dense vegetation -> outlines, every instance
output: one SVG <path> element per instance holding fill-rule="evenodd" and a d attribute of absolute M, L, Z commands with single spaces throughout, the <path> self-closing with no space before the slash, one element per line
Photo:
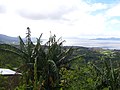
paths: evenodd
<path fill-rule="evenodd" d="M 17 46 L 15 45 L 4 44 L 0 44 L 0 68 L 9 68 L 17 71 L 18 72 L 22 73 L 22 74 L 19 79 L 19 83 L 15 86 L 14 85 L 14 90 L 119 90 L 120 88 L 120 51 L 118 50 L 108 50 L 97 48 L 91 48 L 79 47 L 63 46 L 64 41 L 61 40 L 61 38 L 57 39 L 55 35 L 50 34 L 50 37 L 48 41 L 43 46 L 41 39 L 42 35 L 42 33 L 38 39 L 37 37 L 37 43 L 35 44 L 32 42 L 31 37 L 31 33 L 29 28 L 27 28 L 28 32 L 27 31 L 26 41 L 27 42 L 23 41 L 21 37 L 19 37 L 20 43 L 21 44 Z M 8 77 L 0 76 L 0 88 L 2 88 L 2 90 L 10 89 L 11 88 L 4 86 L 9 84 L 11 82 L 7 81 Z"/>

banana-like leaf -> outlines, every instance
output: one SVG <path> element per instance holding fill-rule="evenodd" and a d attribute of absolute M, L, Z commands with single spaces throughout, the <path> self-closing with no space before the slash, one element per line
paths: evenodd
<path fill-rule="evenodd" d="M 20 44 L 20 48 L 21 50 L 26 52 L 26 49 L 25 44 L 21 37 L 19 35 Z"/>
<path fill-rule="evenodd" d="M 69 61 L 69 57 L 70 57 L 73 51 L 72 47 L 70 48 L 64 52 L 60 54 L 62 55 L 61 59 L 56 63 L 59 65 L 63 63 L 64 62 L 65 62 Z M 60 57 L 60 56 L 59 55 L 59 57 Z"/>
<path fill-rule="evenodd" d="M 103 73 L 101 69 L 94 64 L 92 62 L 92 65 L 95 69 L 97 72 L 97 74 L 103 75 Z"/>
<path fill-rule="evenodd" d="M 27 59 L 27 58 L 24 54 L 24 56 L 21 54 L 14 51 L 9 50 L 5 49 L 1 49 L 0 47 L 0 52 L 4 54 L 5 53 L 10 54 L 8 53 L 13 54 L 20 57 L 20 58 Z"/>
<path fill-rule="evenodd" d="M 51 72 L 56 72 L 57 74 L 57 68 L 56 63 L 52 60 L 48 60 L 48 64 L 50 67 Z"/>
<path fill-rule="evenodd" d="M 14 46 L 7 44 L 0 44 L 0 48 L 1 50 L 5 50 L 9 52 L 10 51 L 11 52 L 15 52 L 25 56 L 29 56 L 27 54 L 18 48 Z"/>

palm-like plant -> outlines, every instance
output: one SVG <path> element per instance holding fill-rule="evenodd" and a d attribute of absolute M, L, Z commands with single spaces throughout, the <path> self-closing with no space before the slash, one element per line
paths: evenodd
<path fill-rule="evenodd" d="M 0 52 L 4 53 L 3 54 L 7 53 L 8 54 L 12 54 L 17 56 L 21 58 L 23 63 L 18 69 L 22 70 L 26 76 L 26 84 L 27 84 L 34 79 L 33 76 L 32 71 L 33 73 L 33 68 L 34 58 L 31 57 L 32 55 L 33 48 L 34 46 L 31 40 L 30 35 L 30 30 L 31 29 L 27 28 L 28 32 L 25 34 L 27 34 L 26 39 L 26 43 L 24 43 L 24 42 L 20 36 L 19 35 L 20 44 L 20 48 L 18 48 L 12 45 L 6 44 L 0 44 Z"/>
<path fill-rule="evenodd" d="M 42 46 L 40 43 L 40 39 L 41 38 L 37 39 L 37 44 L 35 45 L 34 52 L 33 52 L 35 56 L 32 57 L 36 58 L 35 57 L 37 58 L 37 62 L 38 80 L 40 76 L 42 76 L 44 80 L 43 87 L 44 87 L 48 90 L 52 88 L 52 89 L 56 87 L 59 83 L 60 78 L 59 77 L 59 72 L 60 68 L 64 66 L 73 59 L 70 58 L 71 54 L 72 54 L 73 50 L 72 48 L 68 48 L 68 49 L 63 48 L 62 43 L 65 41 L 60 41 L 61 38 L 60 37 L 57 41 L 56 38 L 55 34 L 54 36 L 53 36 L 51 35 L 48 42 L 44 45 Z"/>
<path fill-rule="evenodd" d="M 26 38 L 26 43 L 24 42 L 20 36 L 19 37 L 20 43 L 20 47 L 18 48 L 14 46 L 7 44 L 0 44 L 0 51 L 2 51 L 4 53 L 11 53 L 20 57 L 23 61 L 23 65 L 18 68 L 22 71 L 25 76 L 26 85 L 29 85 L 30 83 L 34 83 L 35 89 L 37 84 L 35 79 L 37 79 L 37 81 L 41 82 L 41 87 L 46 89 L 48 90 L 53 89 L 58 85 L 60 80 L 59 71 L 61 67 L 66 66 L 66 64 L 76 58 L 72 58 L 71 60 L 71 55 L 73 51 L 72 47 L 70 48 L 64 48 L 63 45 L 64 40 L 62 42 L 60 37 L 57 41 L 56 38 L 56 37 L 54 34 L 53 36 L 51 35 L 48 42 L 44 45 L 41 44 L 41 40 L 42 34 L 40 36 L 37 40 L 37 44 L 33 44 L 33 42 L 31 40 L 31 34 L 29 26 L 27 29 L 28 30 Z M 41 81 L 38 80 L 40 79 Z"/>

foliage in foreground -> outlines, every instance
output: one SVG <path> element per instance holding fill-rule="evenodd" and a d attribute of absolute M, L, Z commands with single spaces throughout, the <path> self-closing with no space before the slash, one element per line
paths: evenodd
<path fill-rule="evenodd" d="M 35 89 L 33 90 L 41 89 L 45 89 L 49 90 L 54 89 L 58 89 L 62 86 L 59 85 L 60 79 L 60 77 L 59 72 L 62 67 L 66 67 L 66 65 L 74 59 L 77 59 L 70 56 L 72 55 L 73 49 L 71 48 L 72 47 L 64 49 L 62 45 L 64 41 L 63 40 L 62 42 L 60 37 L 57 41 L 55 35 L 50 35 L 50 37 L 47 43 L 44 45 L 41 44 L 41 39 L 42 33 L 40 36 L 37 40 L 37 44 L 33 44 L 33 43 L 31 40 L 31 35 L 30 28 L 27 28 L 28 30 L 26 38 L 26 42 L 23 41 L 21 37 L 19 37 L 20 41 L 20 48 L 18 48 L 14 46 L 6 44 L 1 44 L 0 46 L 0 50 L 3 54 L 4 53 L 15 55 L 21 59 L 23 63 L 19 66 L 17 70 L 21 72 L 23 76 L 21 84 L 22 86 L 23 84 L 26 89 Z M 18 85 L 17 90 L 19 87 Z M 21 86 L 20 87 L 21 89 Z"/>
<path fill-rule="evenodd" d="M 119 90 L 120 86 L 120 69 L 119 52 L 115 52 L 110 50 L 93 50 L 88 48 L 84 48 L 76 47 L 75 48 L 71 47 L 64 47 L 63 44 L 64 41 L 61 41 L 61 38 L 57 40 L 55 35 L 50 35 L 50 37 L 48 41 L 43 46 L 41 41 L 42 33 L 40 36 L 37 40 L 37 44 L 34 44 L 31 39 L 31 33 L 29 28 L 27 28 L 28 30 L 26 38 L 26 42 L 23 41 L 21 37 L 19 37 L 20 41 L 20 46 L 19 48 L 12 45 L 4 44 L 0 44 L 0 58 L 1 60 L 0 67 L 8 67 L 14 69 L 14 67 L 18 67 L 17 71 L 21 71 L 22 75 L 19 85 L 17 86 L 15 90 Z M 0 83 L 0 87 L 4 89 L 4 84 L 9 83 L 5 81 L 4 83 Z M 11 59 L 17 59 L 12 61 L 11 61 L 10 65 L 6 65 L 6 63 Z M 1 78 L 0 81 L 1 82 L 7 78 Z"/>

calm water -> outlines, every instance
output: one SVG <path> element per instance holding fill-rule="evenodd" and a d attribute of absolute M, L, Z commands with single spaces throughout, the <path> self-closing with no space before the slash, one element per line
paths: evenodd
<path fill-rule="evenodd" d="M 120 49 L 120 40 L 97 40 L 83 39 L 64 39 L 67 41 L 63 44 L 69 46 L 77 46 L 90 47 L 98 47 L 108 49 Z"/>

